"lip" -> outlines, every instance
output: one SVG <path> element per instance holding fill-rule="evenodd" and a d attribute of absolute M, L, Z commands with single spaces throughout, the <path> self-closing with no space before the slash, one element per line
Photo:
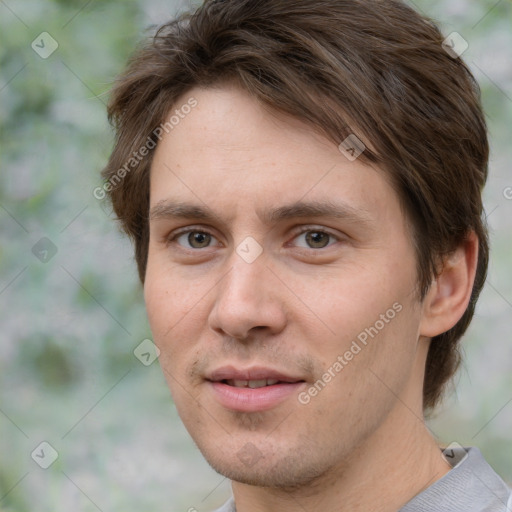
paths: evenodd
<path fill-rule="evenodd" d="M 255 366 L 243 369 L 232 366 L 224 366 L 213 371 L 205 378 L 210 381 L 235 380 L 254 380 L 273 379 L 288 383 L 293 383 L 304 380 L 302 377 L 298 376 L 289 375 L 283 372 L 271 368 L 259 366 Z"/>
<path fill-rule="evenodd" d="M 262 367 L 254 367 L 242 369 L 231 366 L 226 366 L 215 370 L 206 378 L 206 382 L 218 403 L 226 409 L 242 412 L 258 412 L 272 409 L 298 393 L 301 387 L 306 385 L 305 380 L 274 369 Z M 232 380 L 255 380 L 272 379 L 280 381 L 273 385 L 257 388 L 235 387 L 221 381 Z"/>
<path fill-rule="evenodd" d="M 233 411 L 246 412 L 259 412 L 268 410 L 274 408 L 294 395 L 298 393 L 299 389 L 305 385 L 304 381 L 289 383 L 282 382 L 274 385 L 257 388 L 242 388 L 231 386 L 219 381 L 214 382 L 207 381 L 217 401 L 224 407 Z"/>

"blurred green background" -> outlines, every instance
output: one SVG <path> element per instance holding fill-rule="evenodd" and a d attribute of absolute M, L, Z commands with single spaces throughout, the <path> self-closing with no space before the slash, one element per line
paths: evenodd
<path fill-rule="evenodd" d="M 157 362 L 144 367 L 132 352 L 146 338 L 151 339 L 130 245 L 116 229 L 109 208 L 93 197 L 93 189 L 102 183 L 98 175 L 111 149 L 112 133 L 106 121 L 105 108 L 109 87 L 147 28 L 189 8 L 184 2 L 153 0 L 36 0 L 0 0 L 0 431 L 0 510 L 5 512 L 124 511 L 211 511 L 230 495 L 230 483 L 208 467 L 179 420 Z M 507 481 L 512 483 L 512 350 L 510 322 L 512 315 L 512 173 L 509 166 L 512 159 L 512 7 L 510 1 L 416 0 L 410 3 L 439 22 L 446 35 L 457 30 L 470 44 L 463 56 L 481 84 L 492 144 L 491 175 L 484 195 L 493 248 L 489 279 L 464 344 L 466 363 L 456 379 L 457 388 L 429 424 L 443 444 L 478 445 L 490 463 Z M 58 459 L 46 471 L 34 462 L 52 456 L 48 448 L 38 446 L 45 440 L 58 452 Z"/>

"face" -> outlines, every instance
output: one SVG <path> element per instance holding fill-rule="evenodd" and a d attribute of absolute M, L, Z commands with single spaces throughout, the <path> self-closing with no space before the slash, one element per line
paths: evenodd
<path fill-rule="evenodd" d="M 144 293 L 154 339 L 161 352 L 160 361 L 181 419 L 207 460 L 216 470 L 234 480 L 255 485 L 284 487 L 304 484 L 343 466 L 362 442 L 379 431 L 402 395 L 409 393 L 413 384 L 421 387 L 421 378 L 414 380 L 411 373 L 416 360 L 421 310 L 415 298 L 416 262 L 411 238 L 396 194 L 382 171 L 346 158 L 336 146 L 299 121 L 270 113 L 256 100 L 236 88 L 226 86 L 218 89 L 193 89 L 179 104 L 194 98 L 198 103 L 158 144 L 151 169 L 149 254 Z"/>

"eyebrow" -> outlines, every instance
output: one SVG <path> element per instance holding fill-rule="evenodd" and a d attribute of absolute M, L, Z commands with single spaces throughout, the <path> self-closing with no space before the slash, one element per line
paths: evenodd
<path fill-rule="evenodd" d="M 265 210 L 257 210 L 257 215 L 265 224 L 269 225 L 286 220 L 298 218 L 310 218 L 327 217 L 346 220 L 351 223 L 360 224 L 370 227 L 374 224 L 373 218 L 367 210 L 354 207 L 345 203 L 334 202 L 327 200 L 319 201 L 297 201 L 293 203 Z M 221 220 L 219 216 L 206 206 L 182 201 L 162 200 L 150 209 L 149 220 L 171 219 L 175 218 L 205 220 L 210 221 Z"/>

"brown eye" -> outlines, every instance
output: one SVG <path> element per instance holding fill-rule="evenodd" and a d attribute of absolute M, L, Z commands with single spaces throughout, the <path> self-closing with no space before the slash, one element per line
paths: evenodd
<path fill-rule="evenodd" d="M 328 232 L 320 230 L 310 229 L 309 230 L 305 229 L 294 238 L 300 242 L 296 244 L 300 247 L 308 249 L 322 249 L 330 245 L 338 239 L 336 236 Z"/>
<path fill-rule="evenodd" d="M 196 248 L 202 248 L 206 247 L 210 244 L 212 236 L 208 233 L 198 231 L 188 232 L 187 240 L 191 247 Z"/>
<path fill-rule="evenodd" d="M 330 235 L 326 233 L 318 231 L 311 231 L 307 232 L 305 238 L 307 243 L 313 248 L 322 248 L 327 246 L 329 242 Z"/>
<path fill-rule="evenodd" d="M 179 232 L 176 235 L 169 239 L 169 242 L 176 243 L 180 246 L 189 249 L 202 249 L 211 246 L 212 240 L 216 240 L 214 236 L 207 232 L 206 231 L 189 229 L 189 230 Z"/>

